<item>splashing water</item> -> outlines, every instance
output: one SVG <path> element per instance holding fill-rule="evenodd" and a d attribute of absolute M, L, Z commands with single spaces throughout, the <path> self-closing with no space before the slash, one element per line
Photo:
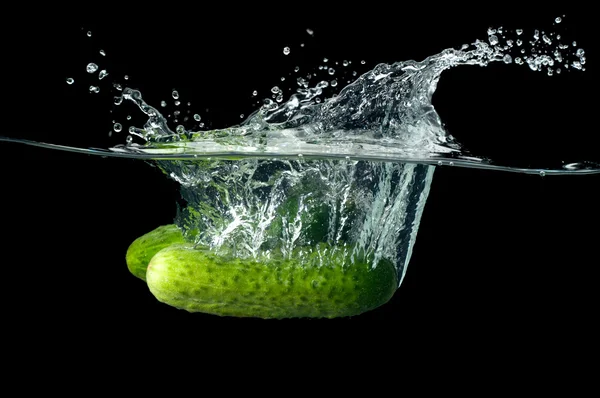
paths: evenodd
<path fill-rule="evenodd" d="M 487 160 L 468 155 L 443 126 L 442 120 L 432 105 L 432 98 L 443 71 L 462 65 L 486 66 L 493 62 L 528 66 L 533 71 L 560 72 L 555 64 L 570 65 L 575 69 L 584 70 L 585 50 L 577 49 L 572 53 L 558 38 L 534 31 L 530 54 L 525 51 L 523 30 L 516 30 L 519 39 L 501 42 L 503 30 L 489 28 L 487 42 L 480 41 L 454 49 L 447 49 L 420 62 L 410 60 L 391 64 L 380 64 L 342 88 L 338 95 L 321 101 L 324 88 L 338 84 L 337 80 L 319 82 L 311 88 L 306 79 L 298 78 L 299 89 L 284 103 L 282 90 L 276 86 L 271 89 L 274 100 L 267 97 L 261 107 L 238 125 L 216 130 L 188 131 L 180 124 L 173 132 L 160 111 L 143 101 L 141 92 L 126 86 L 113 102 L 118 105 L 124 100 L 135 103 L 148 118 L 142 128 L 130 127 L 126 143 L 106 150 L 89 150 L 23 141 L 35 145 L 87 153 L 154 160 L 162 171 L 180 184 L 187 207 L 179 210 L 176 221 L 188 238 L 196 244 L 244 258 L 294 257 L 300 261 L 315 248 L 324 259 L 340 250 L 355 254 L 368 253 L 375 267 L 380 260 L 393 261 L 401 281 L 406 270 L 433 175 L 435 164 L 521 172 L 542 175 L 599 173 L 600 165 L 592 162 L 571 163 L 559 169 L 521 169 L 496 165 Z M 323 70 L 332 77 L 336 72 L 333 63 L 323 58 Z M 555 46 L 549 54 L 538 51 L 540 46 Z M 88 73 L 96 73 L 98 66 L 91 63 L 87 66 Z M 172 90 L 171 97 L 180 105 L 178 90 Z M 142 139 L 144 144 L 133 143 L 132 134 Z M 114 122 L 114 132 L 121 132 L 122 125 Z M 200 122 L 200 114 L 193 114 L 192 119 Z M 109 74 L 102 69 L 99 80 Z M 98 92 L 99 88 L 93 85 L 89 91 Z M 340 68 L 351 64 L 344 60 Z M 282 53 L 290 54 L 289 46 Z"/>

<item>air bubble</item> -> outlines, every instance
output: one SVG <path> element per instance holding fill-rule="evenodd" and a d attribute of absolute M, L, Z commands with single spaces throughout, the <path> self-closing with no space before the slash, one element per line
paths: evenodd
<path fill-rule="evenodd" d="M 365 60 L 361 60 L 360 63 L 364 65 L 366 62 Z"/>
<path fill-rule="evenodd" d="M 257 96 L 258 94 L 257 90 L 254 90 L 252 94 L 253 96 Z"/>
<path fill-rule="evenodd" d="M 279 87 L 277 86 L 275 86 L 271 88 L 271 92 L 275 94 L 279 93 L 281 91 Z"/>
<path fill-rule="evenodd" d="M 329 75 L 333 75 L 335 74 L 335 70 L 333 68 L 329 68 L 328 71 Z"/>
<path fill-rule="evenodd" d="M 443 164 L 443 163 L 441 160 L 437 162 L 438 166 L 442 166 Z"/>
<path fill-rule="evenodd" d="M 91 73 L 95 73 L 98 69 L 98 65 L 97 65 L 94 63 L 89 63 L 86 67 L 86 71 L 91 74 Z"/>
<path fill-rule="evenodd" d="M 126 140 L 127 144 L 131 144 L 133 140 L 133 137 L 130 135 L 126 137 Z"/>
<path fill-rule="evenodd" d="M 562 22 L 562 18 L 560 17 L 556 17 L 555 19 L 555 23 L 557 23 L 557 24 Z"/>
<path fill-rule="evenodd" d="M 336 87 L 338 83 L 337 84 L 337 80 L 332 80 L 330 83 L 330 84 L 332 87 Z"/>
<path fill-rule="evenodd" d="M 122 125 L 119 123 L 115 123 L 113 127 L 114 131 L 116 132 L 120 132 L 122 129 Z"/>
<path fill-rule="evenodd" d="M 454 166 L 454 162 L 452 161 L 450 161 L 449 164 L 449 166 Z"/>
<path fill-rule="evenodd" d="M 72 78 L 67 78 L 66 81 L 66 83 L 70 85 L 74 83 L 74 79 Z"/>
<path fill-rule="evenodd" d="M 92 36 L 92 32 L 91 31 L 87 31 L 87 37 L 91 37 Z"/>
<path fill-rule="evenodd" d="M 290 48 L 291 47 L 285 47 L 283 50 L 283 54 L 285 55 L 289 55 L 291 51 Z"/>
<path fill-rule="evenodd" d="M 541 170 L 539 173 L 540 176 L 543 177 L 547 174 L 546 173 L 544 170 Z"/>
<path fill-rule="evenodd" d="M 201 120 L 201 116 L 198 114 L 194 114 L 193 118 L 194 118 L 195 121 L 199 121 Z"/>
<path fill-rule="evenodd" d="M 183 125 L 178 125 L 176 128 L 176 132 L 179 134 L 184 134 L 186 131 Z"/>

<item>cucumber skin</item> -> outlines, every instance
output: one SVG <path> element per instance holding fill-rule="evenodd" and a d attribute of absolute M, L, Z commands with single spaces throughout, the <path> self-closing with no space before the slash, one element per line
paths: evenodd
<path fill-rule="evenodd" d="M 129 271 L 135 276 L 145 281 L 146 279 L 146 271 L 152 257 L 158 252 L 164 248 L 173 244 L 181 244 L 186 242 L 180 229 L 174 224 L 169 224 L 161 226 L 146 234 L 141 236 L 131 243 L 126 254 L 126 261 Z"/>
<path fill-rule="evenodd" d="M 223 316 L 270 318 L 331 318 L 357 315 L 373 309 L 387 302 L 397 289 L 397 276 L 395 268 L 391 262 L 383 259 L 374 270 L 364 262 L 343 267 L 339 264 L 318 266 L 314 265 L 302 266 L 292 260 L 270 260 L 268 264 L 249 260 L 228 259 L 194 248 L 190 245 L 172 245 L 156 253 L 147 268 L 147 285 L 157 300 L 174 307 L 192 312 L 200 312 Z M 340 254 L 338 261 L 344 260 Z"/>

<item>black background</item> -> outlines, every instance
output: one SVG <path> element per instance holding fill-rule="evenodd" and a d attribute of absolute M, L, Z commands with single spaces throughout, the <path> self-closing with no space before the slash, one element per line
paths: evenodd
<path fill-rule="evenodd" d="M 424 330 L 435 336 L 501 336 L 521 340 L 538 336 L 590 335 L 598 297 L 596 282 L 600 176 L 541 176 L 446 167 L 437 167 L 406 280 L 389 303 L 364 315 L 336 320 L 266 320 L 226 318 L 177 310 L 157 302 L 143 283 L 128 273 L 124 258 L 127 247 L 137 237 L 174 219 L 179 187 L 146 162 L 69 153 L 0 142 L 2 241 L 2 310 L 12 332 L 19 333 L 21 322 L 36 322 L 40 328 L 81 335 L 102 329 L 119 330 L 131 336 L 142 323 L 193 333 L 221 323 L 269 329 L 275 323 L 320 328 L 329 325 L 395 321 L 388 333 Z M 120 81 L 128 73 L 130 86 L 140 89 L 149 103 L 157 104 L 177 88 L 184 102 L 188 101 L 217 127 L 236 123 L 254 107 L 250 94 L 255 88 L 264 93 L 297 65 L 314 65 L 325 56 L 333 60 L 367 61 L 364 72 L 380 62 L 422 59 L 444 49 L 486 38 L 488 26 L 531 29 L 540 26 L 551 27 L 555 17 L 566 12 L 562 28 L 587 51 L 587 71 L 550 77 L 522 66 L 461 67 L 443 73 L 433 102 L 450 132 L 474 154 L 526 165 L 545 160 L 599 160 L 596 117 L 597 93 L 593 27 L 587 10 L 537 9 L 530 11 L 507 6 L 489 9 L 403 7 L 393 13 L 383 6 L 366 9 L 329 11 L 298 5 L 299 11 L 276 6 L 268 17 L 259 8 L 189 12 L 184 8 L 129 14 L 115 9 L 94 20 L 75 14 L 46 19 L 16 12 L 13 24 L 3 25 L 3 135 L 84 147 L 103 147 L 124 141 L 124 134 L 107 137 L 113 117 L 124 123 L 125 111 L 114 117 L 107 84 L 97 96 L 86 91 L 93 78 L 85 73 L 85 65 L 93 59 L 109 71 L 111 81 Z M 281 53 L 284 46 L 292 47 L 288 58 Z M 104 59 L 96 55 L 100 47 L 108 53 Z M 76 78 L 73 87 L 65 83 L 66 77 Z M 306 34 L 306 28 L 314 29 L 314 38 Z"/>

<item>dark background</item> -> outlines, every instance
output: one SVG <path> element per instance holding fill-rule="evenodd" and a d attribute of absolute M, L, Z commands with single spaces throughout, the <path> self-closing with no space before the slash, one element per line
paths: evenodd
<path fill-rule="evenodd" d="M 127 247 L 137 237 L 174 219 L 179 187 L 146 162 L 69 153 L 0 142 L 2 246 L 2 310 L 11 330 L 18 334 L 22 320 L 69 334 L 99 330 L 133 330 L 143 323 L 191 332 L 221 323 L 244 327 L 291 323 L 308 327 L 390 321 L 403 332 L 423 330 L 438 338 L 500 335 L 519 341 L 539 336 L 592 335 L 592 314 L 596 314 L 600 175 L 576 176 L 540 176 L 445 167 L 437 167 L 406 280 L 389 303 L 364 315 L 336 320 L 263 320 L 226 318 L 177 310 L 157 302 L 143 283 L 128 273 L 124 258 Z M 325 56 L 332 60 L 350 59 L 360 73 L 379 63 L 425 58 L 447 48 L 487 38 L 488 26 L 531 29 L 538 26 L 552 27 L 553 18 L 566 12 L 562 28 L 587 51 L 587 72 L 552 76 L 517 66 L 463 67 L 444 72 L 433 102 L 450 132 L 474 154 L 530 166 L 545 161 L 598 160 L 596 57 L 588 10 L 538 9 L 530 11 L 509 7 L 475 10 L 457 7 L 441 9 L 430 6 L 389 12 L 382 8 L 329 12 L 300 5 L 302 12 L 276 8 L 273 16 L 262 15 L 263 9 L 240 10 L 236 8 L 190 13 L 183 8 L 128 15 L 114 10 L 95 20 L 75 14 L 51 20 L 15 13 L 15 23 L 2 26 L 3 135 L 76 146 L 104 148 L 124 141 L 124 134 L 107 137 L 114 117 L 126 125 L 124 114 L 139 114 L 112 108 L 110 91 L 105 84 L 97 96 L 86 92 L 94 78 L 85 73 L 85 65 L 92 60 L 110 72 L 108 80 L 124 83 L 122 76 L 128 73 L 130 85 L 141 90 L 149 104 L 167 100 L 173 87 L 215 128 L 233 124 L 253 108 L 252 90 L 266 92 L 297 65 L 315 65 Z M 281 53 L 284 46 L 292 47 L 288 58 Z M 66 77 L 75 77 L 75 85 L 67 86 Z M 101 47 L 108 53 L 104 59 L 97 55 Z M 314 38 L 306 33 L 305 28 L 314 29 Z"/>

